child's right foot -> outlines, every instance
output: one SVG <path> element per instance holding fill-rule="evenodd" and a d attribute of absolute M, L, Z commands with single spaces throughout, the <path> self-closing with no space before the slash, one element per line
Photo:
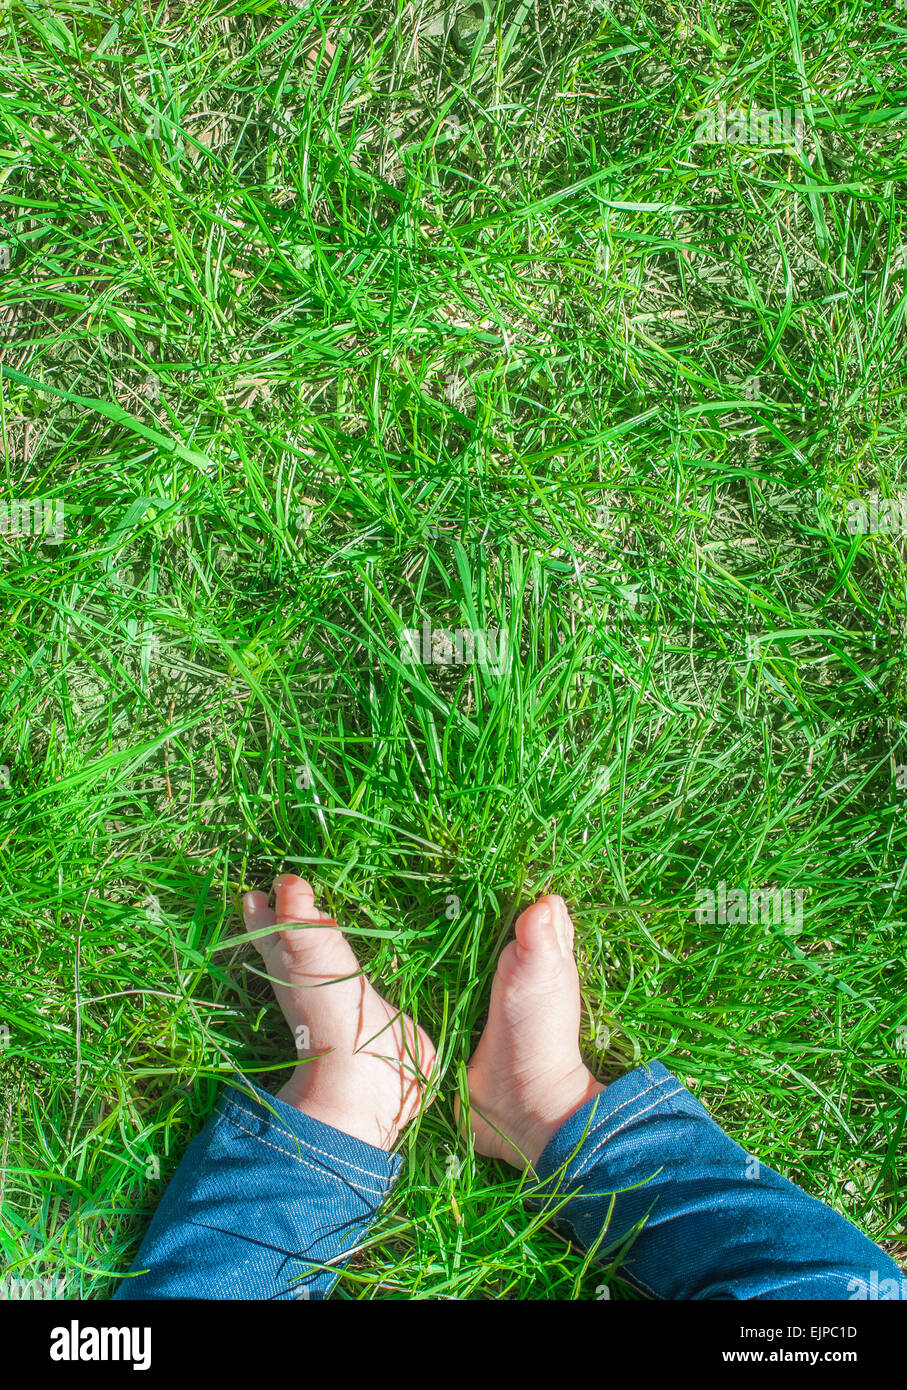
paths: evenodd
<path fill-rule="evenodd" d="M 287 1022 L 297 1038 L 297 1054 L 311 1059 L 298 1064 L 291 1079 L 277 1094 L 278 1098 L 318 1120 L 382 1149 L 391 1150 L 401 1129 L 417 1114 L 435 1062 L 435 1049 L 427 1034 L 377 993 L 362 974 L 357 958 L 334 921 L 315 907 L 312 886 L 295 875 L 285 874 L 274 881 L 275 909 L 270 908 L 264 892 L 248 892 L 243 899 L 244 920 L 250 932 L 273 927 L 272 933 L 254 939 Z"/>
<path fill-rule="evenodd" d="M 562 898 L 548 895 L 523 911 L 516 924 L 516 938 L 501 954 L 493 982 L 487 1023 L 468 1068 L 471 1121 L 477 1152 L 525 1168 L 535 1164 L 545 1146 L 569 1116 L 604 1088 L 583 1063 L 579 1047 L 581 1007 L 579 978 L 573 954 L 573 926 Z"/>

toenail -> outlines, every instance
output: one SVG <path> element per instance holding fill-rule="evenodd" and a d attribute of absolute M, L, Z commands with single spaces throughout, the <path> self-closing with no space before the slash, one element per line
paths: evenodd
<path fill-rule="evenodd" d="M 538 921 L 540 925 L 548 925 L 552 920 L 552 915 L 550 907 L 544 905 L 540 910 L 538 914 Z"/>

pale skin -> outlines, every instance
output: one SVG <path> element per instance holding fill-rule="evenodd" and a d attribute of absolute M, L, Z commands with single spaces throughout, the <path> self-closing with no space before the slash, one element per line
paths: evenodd
<path fill-rule="evenodd" d="M 334 920 L 316 908 L 313 889 L 305 880 L 287 873 L 274 881 L 274 909 L 263 892 L 248 892 L 243 899 L 244 920 L 248 931 L 274 930 L 253 940 L 292 1034 L 308 1046 L 297 1049 L 302 1060 L 277 1097 L 306 1114 L 386 1151 L 392 1149 L 401 1130 L 418 1112 L 435 1066 L 435 1047 L 426 1033 L 376 992 L 362 973 L 354 952 Z M 547 894 L 528 907 L 517 920 L 515 939 L 502 951 L 494 977 L 487 1023 L 468 1067 L 469 1101 L 468 1116 L 477 1152 L 524 1169 L 535 1164 L 546 1145 L 565 1120 L 603 1088 L 582 1061 L 579 1045 L 581 1007 L 579 978 L 573 952 L 573 926 L 563 898 Z"/>

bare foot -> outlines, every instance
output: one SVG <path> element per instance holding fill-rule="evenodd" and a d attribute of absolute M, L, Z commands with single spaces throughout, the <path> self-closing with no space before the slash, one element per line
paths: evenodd
<path fill-rule="evenodd" d="M 416 1115 L 435 1060 L 435 1048 L 426 1033 L 379 995 L 360 972 L 359 962 L 334 921 L 315 907 L 313 888 L 304 880 L 290 873 L 274 880 L 275 910 L 270 909 L 265 892 L 248 892 L 243 899 L 244 922 L 250 932 L 275 925 L 273 933 L 255 939 L 285 1018 L 297 1041 L 297 1056 L 303 1059 L 291 1079 L 277 1094 L 280 1099 L 312 1117 L 384 1150 L 391 1150 L 401 1129 Z"/>
<path fill-rule="evenodd" d="M 468 1069 L 471 1122 L 477 1151 L 523 1169 L 534 1164 L 551 1138 L 569 1116 L 604 1088 L 583 1063 L 579 1046 L 581 1007 L 579 979 L 573 953 L 573 926 L 562 898 L 547 895 L 525 910 L 516 922 L 516 938 L 501 953 L 493 982 L 488 1020 Z"/>

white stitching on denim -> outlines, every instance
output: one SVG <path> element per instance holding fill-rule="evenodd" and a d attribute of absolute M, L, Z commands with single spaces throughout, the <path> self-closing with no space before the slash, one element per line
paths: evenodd
<path fill-rule="evenodd" d="M 642 1097 L 638 1095 L 630 1097 L 613 1111 L 606 1117 L 608 1121 L 612 1120 L 617 1115 L 628 1106 L 641 1099 L 662 1087 L 676 1080 L 671 1074 L 661 1080 L 655 1083 L 654 1087 L 647 1092 Z M 593 1109 L 591 1123 L 594 1124 L 594 1111 Z"/>
<path fill-rule="evenodd" d="M 247 1134 L 258 1142 L 279 1152 L 322 1174 L 327 1171 L 331 1176 L 340 1177 L 344 1181 L 349 1181 L 338 1174 L 331 1174 L 321 1165 L 310 1162 L 297 1154 L 273 1144 L 257 1135 L 240 1124 L 230 1116 L 223 1114 L 224 1118 L 242 1132 Z M 370 1195 L 384 1197 L 388 1189 L 377 1189 L 365 1188 L 360 1184 L 364 1191 Z"/>
<path fill-rule="evenodd" d="M 607 1117 L 610 1121 L 612 1119 L 629 1105 L 662 1087 L 667 1085 L 676 1080 L 675 1076 L 669 1075 L 655 1083 L 642 1097 L 638 1095 L 632 1096 L 615 1108 Z"/>
<path fill-rule="evenodd" d="M 669 1098 L 685 1092 L 686 1087 L 678 1086 L 675 1090 L 659 1097 L 650 1105 L 627 1118 L 623 1124 L 610 1131 L 574 1172 L 571 1178 L 576 1179 L 582 1174 L 600 1151 L 615 1135 Z"/>
<path fill-rule="evenodd" d="M 655 1083 L 653 1087 L 648 1090 L 642 1096 L 636 1095 L 630 1097 L 604 1118 L 610 1121 L 623 1110 L 628 1106 L 652 1093 L 662 1087 L 676 1080 L 676 1078 L 669 1074 L 669 1075 Z M 597 1103 L 596 1099 L 596 1104 L 591 1107 L 590 1114 L 589 1125 L 593 1126 L 595 1122 L 595 1110 Z M 603 1142 L 606 1142 L 608 1136 L 609 1138 L 611 1133 L 615 1133 L 618 1131 L 610 1131 L 609 1134 Z M 562 1163 L 556 1171 L 559 1171 L 564 1166 Z M 576 1158 L 581 1157 L 577 1153 Z M 582 1172 L 582 1168 L 577 1171 Z M 659 1100 L 663 1098 L 659 1096 Z M 670 1094 L 677 1094 L 674 1092 Z M 545 1180 L 550 1181 L 551 1179 Z"/>
<path fill-rule="evenodd" d="M 307 1140 L 300 1140 L 308 1150 L 319 1154 L 333 1162 L 342 1163 L 356 1172 L 380 1182 L 386 1181 L 384 1177 L 380 1174 L 357 1166 L 349 1161 L 327 1153 Z M 249 1118 L 256 1121 L 259 1117 L 253 1113 L 246 1110 L 234 1100 L 227 1098 L 225 1103 L 233 1106 Z"/>
<path fill-rule="evenodd" d="M 803 1277 L 810 1279 L 823 1279 L 821 1278 L 836 1280 L 843 1282 L 848 1276 L 846 1272 L 828 1272 L 803 1270 Z M 786 1279 L 777 1286 L 782 1287 L 792 1282 L 799 1282 Z M 853 1276 L 851 1275 L 847 1283 L 852 1282 Z"/>

